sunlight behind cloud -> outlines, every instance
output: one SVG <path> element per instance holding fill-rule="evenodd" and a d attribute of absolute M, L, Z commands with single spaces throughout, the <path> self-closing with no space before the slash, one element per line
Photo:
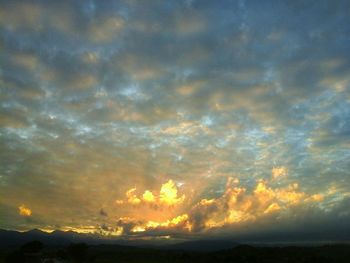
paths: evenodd
<path fill-rule="evenodd" d="M 167 183 L 163 184 L 160 190 L 159 200 L 161 204 L 162 203 L 163 203 L 167 205 L 175 205 L 181 203 L 185 200 L 185 196 L 184 194 L 180 197 L 178 197 L 177 190 L 177 188 L 172 180 L 169 180 Z"/>
<path fill-rule="evenodd" d="M 142 202 L 158 206 L 172 206 L 182 204 L 185 199 L 185 194 L 178 196 L 178 192 L 177 188 L 175 184 L 171 179 L 169 181 L 161 185 L 160 192 L 159 190 L 159 195 L 154 195 L 152 191 L 147 190 L 140 196 L 136 195 L 137 187 L 129 189 L 126 193 L 127 203 L 134 205 L 138 205 L 142 204 Z M 118 205 L 123 205 L 125 201 L 119 199 L 114 202 Z"/>

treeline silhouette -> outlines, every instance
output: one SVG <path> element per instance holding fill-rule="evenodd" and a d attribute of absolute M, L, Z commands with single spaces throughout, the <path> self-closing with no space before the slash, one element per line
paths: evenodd
<path fill-rule="evenodd" d="M 15 250 L 2 251 L 2 262 L 11 263 L 50 263 L 71 262 L 82 263 L 135 262 L 150 262 L 154 263 L 161 262 L 199 262 L 203 263 L 208 262 L 260 262 L 264 263 L 285 262 L 291 263 L 296 262 L 301 263 L 306 262 L 329 263 L 346 263 L 350 262 L 350 245 L 338 245 L 314 246 L 302 247 L 298 246 L 280 247 L 261 247 L 246 245 L 239 245 L 231 249 L 213 252 L 200 252 L 177 250 L 170 250 L 155 248 L 141 248 L 116 245 L 99 245 L 89 246 L 83 243 L 71 244 L 65 247 L 45 247 L 43 243 L 39 241 L 32 241 Z"/>
<path fill-rule="evenodd" d="M 65 262 L 94 262 L 93 258 L 88 258 L 88 245 L 84 244 L 85 243 L 72 244 L 65 248 L 53 248 L 43 251 L 44 247 L 43 243 L 39 241 L 33 241 L 27 243 L 22 246 L 17 250 L 10 252 L 5 258 L 5 263 L 29 263 L 44 262 L 48 263 Z"/>

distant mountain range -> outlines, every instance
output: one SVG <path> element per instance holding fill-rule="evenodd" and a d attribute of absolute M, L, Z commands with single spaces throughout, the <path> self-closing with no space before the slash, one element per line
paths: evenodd
<path fill-rule="evenodd" d="M 172 244 L 153 243 L 149 241 L 139 240 L 128 240 L 112 238 L 106 238 L 92 234 L 84 234 L 71 231 L 63 231 L 57 230 L 50 233 L 35 229 L 25 232 L 12 231 L 8 230 L 0 230 L 0 247 L 17 247 L 34 240 L 40 241 L 46 245 L 51 246 L 64 246 L 73 243 L 86 243 L 92 245 L 106 244 L 107 245 L 118 245 L 126 247 L 142 247 L 163 249 L 170 250 L 199 251 L 215 251 L 232 248 L 238 245 L 237 243 L 229 240 L 201 240 L 189 241 Z"/>
<path fill-rule="evenodd" d="M 66 232 L 57 230 L 50 233 L 44 232 L 38 229 L 34 229 L 26 232 L 21 232 L 5 230 L 0 230 L 0 247 L 9 246 L 18 246 L 30 241 L 38 240 L 48 245 L 63 245 L 74 242 L 79 242 L 94 243 L 97 238 L 90 235 L 85 234 L 81 234 L 71 231 Z"/>

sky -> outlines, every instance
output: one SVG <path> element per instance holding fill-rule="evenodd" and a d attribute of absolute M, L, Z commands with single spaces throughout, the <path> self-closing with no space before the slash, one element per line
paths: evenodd
<path fill-rule="evenodd" d="M 21 231 L 37 228 L 47 231 L 58 230 L 92 233 L 115 238 L 189 240 L 201 238 L 229 238 L 259 240 L 277 238 L 281 240 L 331 240 L 350 239 L 350 1 L 302 1 L 212 1 L 198 0 L 176 1 L 93 1 L 8 1 L 0 0 L 0 228 Z"/>

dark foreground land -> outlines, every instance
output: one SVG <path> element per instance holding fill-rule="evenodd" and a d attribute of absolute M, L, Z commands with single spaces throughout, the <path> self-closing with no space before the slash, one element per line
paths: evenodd
<path fill-rule="evenodd" d="M 302 247 L 298 246 L 280 247 L 260 247 L 245 245 L 239 245 L 230 249 L 223 250 L 212 252 L 202 252 L 178 250 L 173 250 L 146 248 L 140 248 L 115 245 L 101 245 L 89 246 L 85 244 L 73 244 L 63 247 L 45 247 L 40 241 L 32 241 L 18 248 L 9 248 L 0 250 L 0 262 L 18 263 L 51 262 L 59 263 L 60 262 L 94 262 L 98 263 L 121 262 L 148 262 L 152 263 L 163 262 L 229 262 L 295 262 L 342 263 L 350 263 L 350 245 L 329 245 L 313 247 Z"/>

